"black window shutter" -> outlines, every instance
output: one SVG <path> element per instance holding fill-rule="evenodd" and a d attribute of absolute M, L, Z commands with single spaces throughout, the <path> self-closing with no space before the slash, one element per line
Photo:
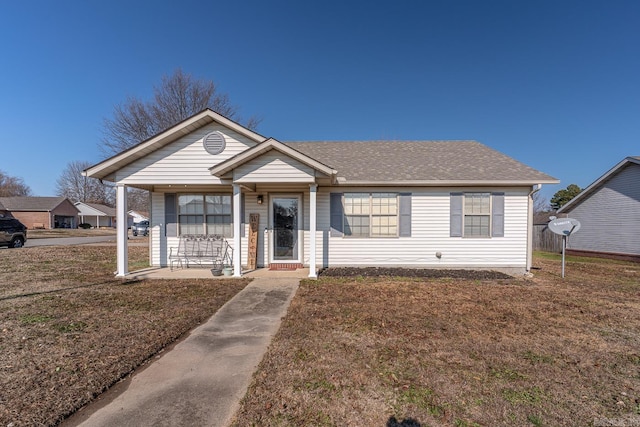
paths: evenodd
<path fill-rule="evenodd" d="M 462 237 L 463 215 L 462 216 L 463 197 L 463 193 L 450 193 L 450 237 Z"/>
<path fill-rule="evenodd" d="M 330 193 L 330 237 L 339 237 L 343 236 L 343 216 L 342 193 Z"/>
<path fill-rule="evenodd" d="M 174 237 L 178 236 L 178 229 L 177 206 L 177 195 L 174 193 L 165 193 L 165 236 L 170 237 Z"/>
<path fill-rule="evenodd" d="M 492 237 L 504 237 L 504 193 L 492 193 Z"/>
<path fill-rule="evenodd" d="M 411 193 L 399 193 L 399 237 L 411 237 L 411 200 L 412 196 Z"/>

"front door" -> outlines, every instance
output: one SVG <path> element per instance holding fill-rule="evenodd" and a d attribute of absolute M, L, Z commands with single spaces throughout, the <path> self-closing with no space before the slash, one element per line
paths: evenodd
<path fill-rule="evenodd" d="M 272 227 L 273 231 L 272 246 L 272 262 L 300 262 L 299 230 L 300 210 L 301 204 L 299 196 L 278 196 L 272 198 Z"/>

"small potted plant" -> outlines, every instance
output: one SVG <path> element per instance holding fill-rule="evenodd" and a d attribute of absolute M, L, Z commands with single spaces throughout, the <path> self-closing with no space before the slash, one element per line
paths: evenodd
<path fill-rule="evenodd" d="M 234 272 L 234 268 L 231 265 L 225 264 L 222 270 L 223 274 L 226 276 L 232 276 Z"/>

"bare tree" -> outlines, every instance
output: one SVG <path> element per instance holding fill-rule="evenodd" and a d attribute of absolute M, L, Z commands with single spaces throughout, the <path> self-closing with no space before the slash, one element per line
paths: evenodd
<path fill-rule="evenodd" d="M 533 196 L 533 204 L 534 202 L 533 209 L 535 214 L 552 211 L 548 199 L 539 192 L 535 192 Z"/>
<path fill-rule="evenodd" d="M 208 107 L 227 118 L 242 122 L 237 113 L 237 107 L 232 104 L 227 94 L 220 93 L 212 81 L 195 79 L 192 75 L 185 73 L 179 68 L 171 76 L 163 76 L 160 86 L 154 86 L 154 95 L 153 100 L 146 102 L 134 97 L 130 97 L 122 104 L 115 106 L 112 118 L 105 119 L 103 125 L 103 137 L 100 149 L 106 157 L 119 153 L 169 128 Z M 131 188 L 128 191 L 128 205 L 130 209 L 148 211 L 148 191 Z M 245 121 L 245 126 L 251 129 L 255 129 L 261 120 L 254 116 Z"/>
<path fill-rule="evenodd" d="M 88 162 L 84 161 L 73 161 L 68 164 L 61 174 L 56 183 L 57 195 L 66 197 L 75 202 L 79 201 L 83 202 L 96 203 L 113 206 L 115 201 L 115 197 L 113 187 L 96 179 L 83 176 L 82 171 L 92 165 Z"/>
<path fill-rule="evenodd" d="M 171 76 L 164 76 L 160 85 L 154 87 L 154 97 L 152 101 L 146 102 L 134 97 L 130 97 L 122 104 L 115 106 L 112 118 L 105 119 L 103 125 L 103 136 L 101 150 L 106 156 L 118 153 L 163 131 L 208 107 L 230 119 L 240 121 L 237 112 L 237 107 L 231 103 L 227 94 L 220 93 L 212 81 L 195 79 L 192 75 L 184 73 L 181 69 L 177 69 Z M 260 118 L 252 117 L 244 124 L 253 130 L 260 122 Z"/>
<path fill-rule="evenodd" d="M 140 212 L 149 212 L 149 192 L 145 190 L 138 189 L 132 188 L 128 188 L 127 195 L 127 206 L 129 210 L 134 210 Z"/>
<path fill-rule="evenodd" d="M 31 191 L 30 187 L 25 184 L 22 178 L 10 176 L 0 170 L 0 197 L 25 196 L 31 196 Z"/>

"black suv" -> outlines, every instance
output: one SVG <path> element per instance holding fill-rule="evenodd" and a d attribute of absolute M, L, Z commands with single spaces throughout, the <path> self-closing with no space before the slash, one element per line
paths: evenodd
<path fill-rule="evenodd" d="M 27 237 L 27 229 L 21 222 L 14 218 L 0 217 L 0 246 L 7 246 L 11 248 L 18 248 L 23 247 Z"/>

